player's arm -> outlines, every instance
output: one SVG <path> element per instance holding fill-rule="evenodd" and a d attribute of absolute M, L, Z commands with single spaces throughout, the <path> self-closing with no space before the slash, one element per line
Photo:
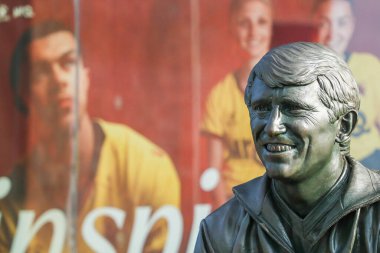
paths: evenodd
<path fill-rule="evenodd" d="M 222 171 L 223 163 L 224 157 L 223 159 L 224 148 L 223 139 L 216 136 L 208 135 L 207 136 L 208 158 L 208 168 L 214 168 L 218 170 L 219 171 L 219 175 L 222 175 Z M 222 177 L 220 177 L 219 183 L 215 189 L 212 193 L 213 201 L 213 208 L 215 209 L 221 205 L 225 202 L 226 202 L 227 198 L 225 190 L 225 185 L 224 181 Z"/>
<path fill-rule="evenodd" d="M 222 169 L 224 164 L 224 160 L 225 142 L 223 138 L 225 130 L 226 110 L 224 107 L 223 99 L 224 97 L 219 85 L 217 85 L 212 91 L 209 96 L 206 103 L 206 108 L 203 119 L 201 129 L 202 133 L 206 139 L 207 145 L 207 161 L 206 168 L 214 168 L 218 170 L 220 175 L 222 175 Z M 213 207 L 214 209 L 218 207 L 227 200 L 226 192 L 225 188 L 225 184 L 221 176 L 219 182 L 215 189 L 212 193 L 213 203 Z"/>
<path fill-rule="evenodd" d="M 6 200 L 0 200 L 0 252 L 9 252 L 14 235 L 15 234 L 17 221 L 16 218 L 18 214 L 17 209 L 16 209 L 14 204 Z"/>

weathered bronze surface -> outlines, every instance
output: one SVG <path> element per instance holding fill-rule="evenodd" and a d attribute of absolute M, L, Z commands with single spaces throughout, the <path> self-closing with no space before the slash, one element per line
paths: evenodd
<path fill-rule="evenodd" d="M 359 98 L 357 85 L 346 63 L 330 49 L 315 43 L 298 42 L 276 48 L 267 53 L 252 70 L 245 93 L 245 99 L 250 115 L 252 132 L 257 152 L 266 169 L 266 175 L 234 188 L 235 197 L 202 221 L 195 252 L 378 252 L 380 208 L 380 174 L 366 168 L 352 158 L 349 152 L 350 136 L 356 124 L 359 107 Z"/>

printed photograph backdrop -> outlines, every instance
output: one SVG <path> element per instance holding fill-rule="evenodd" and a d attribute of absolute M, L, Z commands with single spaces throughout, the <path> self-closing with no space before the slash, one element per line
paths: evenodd
<path fill-rule="evenodd" d="M 223 158 L 220 169 L 210 165 L 209 146 L 210 136 L 203 131 L 209 97 L 215 87 L 229 73 L 235 73 L 250 56 L 239 45 L 231 27 L 230 1 L 168 0 L 89 1 L 83 0 L 75 2 L 54 0 L 44 1 L 0 0 L 0 177 L 0 252 L 23 252 L 27 249 L 44 252 L 50 248 L 62 252 L 140 252 L 192 252 L 200 220 L 218 206 L 215 191 L 219 182 L 225 180 L 229 167 L 224 165 L 229 156 L 223 134 L 212 136 L 223 141 Z M 107 140 L 107 133 L 115 137 L 117 144 L 111 147 L 110 160 L 96 161 L 107 166 L 96 167 L 94 176 L 88 178 L 85 188 L 71 186 L 75 191 L 70 195 L 68 183 L 45 188 L 43 180 L 52 179 L 35 173 L 32 166 L 28 166 L 39 143 L 36 124 L 16 108 L 11 90 L 10 64 L 13 51 L 20 36 L 28 28 L 47 20 L 58 21 L 74 29 L 78 27 L 81 56 L 88 75 L 88 93 L 87 110 L 92 122 L 98 122 L 103 130 L 103 142 Z M 364 109 L 360 134 L 370 133 L 370 138 L 357 142 L 357 149 L 368 148 L 368 152 L 358 152 L 358 159 L 370 164 L 379 159 L 379 121 L 378 105 L 380 78 L 380 34 L 378 30 L 380 3 L 376 0 L 362 0 L 353 2 L 355 29 L 345 52 L 368 53 L 355 64 L 360 77 L 370 76 L 357 81 L 362 95 Z M 275 0 L 271 5 L 273 23 L 270 47 L 296 41 L 318 41 L 318 28 L 312 14 L 313 0 Z M 58 177 L 69 182 L 77 172 L 81 183 L 81 164 L 79 151 L 90 144 L 81 142 L 77 151 L 75 135 L 69 135 L 70 141 L 66 172 Z M 112 175 L 108 184 L 116 186 L 105 191 L 97 176 L 101 177 L 109 173 L 121 173 Z M 35 179 L 33 187 L 24 186 L 27 180 L 14 175 L 19 170 Z M 62 199 L 64 205 L 39 207 L 40 203 L 48 202 L 49 198 Z M 125 138 L 125 125 L 134 131 L 124 145 L 116 140 Z M 19 197 L 20 187 L 24 190 L 20 201 L 14 204 L 13 196 Z M 116 128 L 104 126 L 104 122 L 119 123 Z M 71 128 L 79 127 L 79 120 L 74 118 Z M 63 171 L 52 164 L 48 171 Z M 99 191 L 106 195 L 109 190 L 109 195 L 98 199 Z M 78 63 L 74 69 L 83 72 Z M 79 203 L 83 198 L 86 202 L 85 207 Z M 74 86 L 79 87 L 81 82 L 75 82 Z M 257 160 L 256 154 L 248 157 Z M 86 191 L 87 199 L 81 195 Z M 51 128 L 57 127 L 52 121 Z M 54 192 L 49 195 L 44 190 Z M 73 104 L 68 110 L 74 110 Z"/>

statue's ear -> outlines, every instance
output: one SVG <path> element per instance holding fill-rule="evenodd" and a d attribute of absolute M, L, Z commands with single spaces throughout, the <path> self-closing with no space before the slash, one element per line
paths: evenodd
<path fill-rule="evenodd" d="M 344 142 L 345 141 L 350 138 L 350 136 L 355 127 L 357 123 L 357 119 L 358 115 L 356 111 L 350 111 L 344 115 L 341 120 L 340 125 L 339 132 L 336 138 L 336 141 L 340 143 Z"/>

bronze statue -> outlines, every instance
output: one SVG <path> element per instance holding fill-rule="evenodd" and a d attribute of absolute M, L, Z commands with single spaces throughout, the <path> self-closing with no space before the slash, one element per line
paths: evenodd
<path fill-rule="evenodd" d="M 360 101 L 356 83 L 346 63 L 331 50 L 321 45 L 313 43 L 298 42 L 276 48 L 267 53 L 252 70 L 245 93 L 245 101 L 250 114 L 252 134 L 258 154 L 266 169 L 266 175 L 233 188 L 234 197 L 202 221 L 196 245 L 195 252 L 312 252 L 379 252 L 380 214 L 380 174 L 366 168 L 351 157 L 349 152 L 350 136 L 356 124 Z"/>

